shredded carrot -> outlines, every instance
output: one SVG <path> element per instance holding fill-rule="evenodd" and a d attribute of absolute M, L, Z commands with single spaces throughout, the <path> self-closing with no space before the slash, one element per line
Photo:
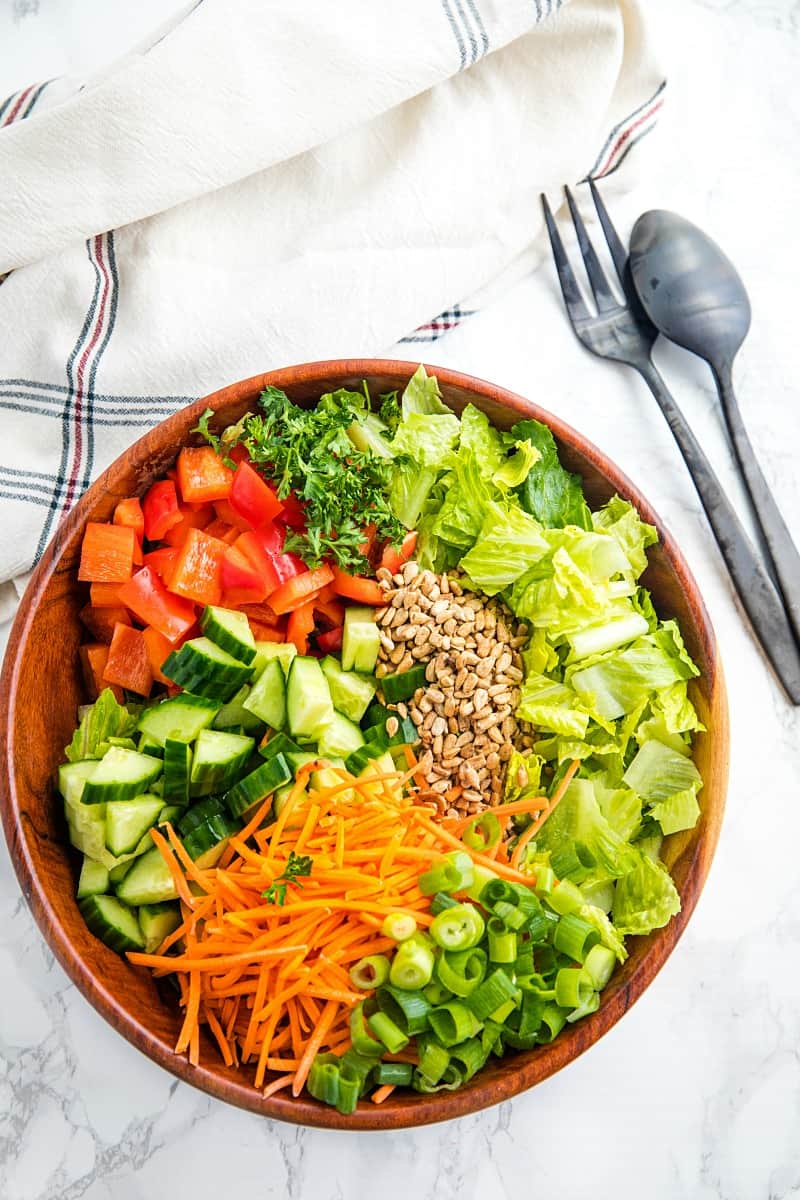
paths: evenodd
<path fill-rule="evenodd" d="M 395 1086 L 394 1084 L 385 1084 L 376 1089 L 370 1096 L 371 1101 L 375 1104 L 381 1104 L 389 1097 L 394 1090 Z"/>
<path fill-rule="evenodd" d="M 548 805 L 538 818 L 529 826 L 519 838 L 511 858 L 512 866 L 516 868 L 520 863 L 524 849 L 555 809 L 565 793 L 571 780 L 580 766 L 579 760 L 574 760 L 567 769 Z"/>

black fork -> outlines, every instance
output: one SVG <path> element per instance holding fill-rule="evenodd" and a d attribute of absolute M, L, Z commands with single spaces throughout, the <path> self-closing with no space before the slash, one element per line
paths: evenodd
<path fill-rule="evenodd" d="M 709 462 L 651 358 L 652 348 L 659 333 L 641 308 L 630 278 L 627 251 L 618 235 L 593 180 L 589 183 L 597 212 L 625 299 L 622 303 L 613 292 L 569 188 L 564 189 L 596 310 L 591 312 L 581 292 L 546 197 L 541 196 L 548 233 L 566 309 L 575 334 L 585 347 L 600 357 L 630 365 L 642 376 L 659 404 L 684 459 L 730 575 L 755 634 L 792 702 L 800 705 L 800 653 L 779 594 L 754 549 Z"/>

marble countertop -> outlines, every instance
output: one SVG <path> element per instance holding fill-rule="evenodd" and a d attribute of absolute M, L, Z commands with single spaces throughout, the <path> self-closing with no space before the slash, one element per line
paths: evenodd
<path fill-rule="evenodd" d="M 555 291 L 551 272 L 537 270 L 431 348 L 430 360 L 496 380 L 558 412 L 613 456 L 663 513 L 698 578 L 718 635 L 729 688 L 732 724 L 731 786 L 719 851 L 695 916 L 660 977 L 617 1027 L 578 1061 L 531 1092 L 485 1112 L 439 1126 L 390 1134 L 335 1134 L 268 1122 L 220 1104 L 156 1068 L 110 1029 L 67 980 L 32 923 L 3 846 L 0 850 L 0 1193 L 3 1200 L 134 1200 L 167 1195 L 183 1200 L 238 1193 L 291 1200 L 355 1200 L 379 1190 L 384 1200 L 465 1200 L 557 1195 L 563 1200 L 615 1194 L 634 1200 L 777 1200 L 800 1195 L 800 975 L 797 965 L 800 715 L 785 702 L 744 624 L 687 475 L 657 409 L 634 376 L 592 359 L 577 346 L 555 301 L 547 324 L 532 328 L 528 313 L 542 290 Z M 623 225 L 647 207 L 674 207 L 712 231 L 738 265 L 751 291 L 755 322 L 736 371 L 744 414 L 762 464 L 788 518 L 800 516 L 798 372 L 794 315 L 800 271 L 798 144 L 800 140 L 800 4 L 795 0 L 673 0 L 659 13 L 673 92 L 662 131 L 643 144 L 643 184 L 614 209 Z M 61 71 L 91 69 L 164 18 L 161 0 L 109 6 L 98 0 L 0 0 L 0 94 Z M 719 475 L 744 514 L 744 505 L 706 368 L 677 351 L 661 349 L 658 357 Z"/>

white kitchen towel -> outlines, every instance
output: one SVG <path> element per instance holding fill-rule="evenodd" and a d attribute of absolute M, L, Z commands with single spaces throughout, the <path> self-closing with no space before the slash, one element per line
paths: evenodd
<path fill-rule="evenodd" d="M 19 579 L 38 558 L 57 524 L 97 473 L 149 427 L 185 403 L 225 383 L 291 362 L 381 352 L 421 325 L 413 340 L 430 340 L 469 310 L 469 297 L 520 265 L 540 230 L 539 191 L 615 171 L 654 123 L 663 100 L 663 80 L 635 0 L 353 0 L 303 0 L 199 0 L 141 47 L 96 77 L 29 88 L 0 104 L 0 277 L 0 410 L 0 491 L 4 536 L 0 544 L 0 581 Z"/>

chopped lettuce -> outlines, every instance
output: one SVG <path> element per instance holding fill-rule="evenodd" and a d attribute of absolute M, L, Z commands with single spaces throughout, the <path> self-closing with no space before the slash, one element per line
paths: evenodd
<path fill-rule="evenodd" d="M 553 852 L 570 844 L 587 852 L 593 862 L 609 877 L 618 878 L 625 875 L 636 862 L 636 856 L 630 845 L 613 828 L 602 812 L 591 780 L 575 778 L 571 781 L 563 797 L 537 836 L 536 849 Z"/>
<path fill-rule="evenodd" d="M 666 835 L 694 828 L 700 815 L 700 809 L 697 797 L 697 786 L 692 786 L 682 791 L 674 793 L 663 800 L 653 803 L 650 810 L 650 814 L 659 824 L 664 834 Z"/>
<path fill-rule="evenodd" d="M 410 459 L 400 464 L 395 465 L 389 490 L 389 502 L 392 511 L 399 521 L 409 529 L 414 529 L 418 524 L 420 515 L 437 478 L 437 471 L 430 469 L 423 469 Z"/>
<path fill-rule="evenodd" d="M 658 537 L 655 527 L 642 521 L 632 504 L 615 495 L 601 510 L 592 514 L 592 523 L 595 530 L 611 534 L 619 544 L 629 561 L 631 570 L 636 578 L 644 571 L 647 565 L 646 547 L 657 543 Z"/>
<path fill-rule="evenodd" d="M 397 457 L 406 456 L 422 467 L 442 470 L 448 455 L 457 442 L 459 434 L 459 420 L 453 413 L 439 414 L 425 414 L 412 412 L 399 425 L 390 446 L 392 451 Z"/>
<path fill-rule="evenodd" d="M 506 450 L 502 434 L 491 425 L 487 416 L 473 405 L 467 405 L 461 415 L 461 426 L 459 449 L 469 451 L 479 460 L 482 472 L 488 479 L 503 467 L 506 457 Z"/>
<path fill-rule="evenodd" d="M 420 364 L 404 390 L 401 401 L 402 416 L 404 420 L 413 413 L 422 414 L 451 414 L 451 410 L 441 401 L 441 394 L 436 377 L 427 375 L 424 365 Z"/>
<path fill-rule="evenodd" d="M 661 689 L 697 674 L 697 669 L 685 653 L 682 643 L 676 643 L 673 630 L 674 622 L 668 622 L 654 633 L 637 639 L 625 648 L 602 655 L 589 663 L 567 668 L 566 677 L 586 709 L 597 719 L 614 720 L 633 710 L 642 700 Z"/>
<path fill-rule="evenodd" d="M 525 420 L 512 427 L 511 434 L 517 441 L 528 441 L 539 451 L 540 457 L 530 470 L 518 493 L 522 507 L 547 527 L 563 527 L 567 525 L 576 525 L 584 529 L 592 529 L 591 513 L 585 501 L 580 477 L 565 470 L 560 464 L 554 438 L 548 427 L 534 420 Z"/>
<path fill-rule="evenodd" d="M 587 903 L 578 908 L 577 915 L 593 926 L 600 935 L 602 943 L 613 951 L 620 963 L 624 963 L 628 956 L 622 937 L 610 918 L 602 908 L 595 904 Z"/>
<path fill-rule="evenodd" d="M 644 799 L 652 802 L 665 800 L 674 795 L 694 787 L 696 791 L 701 783 L 701 775 L 691 759 L 653 738 L 643 743 L 624 775 L 624 783 Z"/>
<path fill-rule="evenodd" d="M 477 456 L 470 450 L 460 452 L 452 461 L 452 469 L 443 481 L 444 499 L 430 526 L 432 532 L 450 545 L 460 548 L 462 553 L 473 545 L 479 535 L 489 503 L 501 493 L 483 476 Z"/>
<path fill-rule="evenodd" d="M 517 712 L 518 718 L 531 723 L 538 729 L 545 729 L 570 738 L 584 739 L 589 721 L 588 713 L 580 707 L 577 695 L 572 688 L 546 675 L 529 672 L 523 684 Z"/>
<path fill-rule="evenodd" d="M 519 507 L 514 507 L 505 502 L 491 500 L 486 504 L 484 519 L 477 539 L 459 565 L 476 587 L 489 595 L 494 595 L 516 581 L 530 567 L 531 563 L 549 553 L 549 546 L 542 534 L 542 526 Z"/>
<path fill-rule="evenodd" d="M 540 457 L 539 452 L 528 439 L 516 442 L 514 451 L 492 475 L 493 482 L 504 491 L 521 485 L 525 480 L 534 464 Z"/>
<path fill-rule="evenodd" d="M 680 898 L 674 883 L 665 867 L 636 847 L 629 847 L 639 857 L 636 866 L 617 881 L 611 916 L 618 932 L 623 935 L 630 934 L 645 934 L 668 923 L 670 919 L 680 911 Z"/>
<path fill-rule="evenodd" d="M 132 706 L 132 711 L 118 703 L 111 688 L 105 688 L 96 701 L 83 714 L 80 723 L 65 751 L 66 758 L 71 762 L 87 759 L 101 759 L 114 739 L 126 739 L 135 731 L 139 712 L 139 706 Z"/>

